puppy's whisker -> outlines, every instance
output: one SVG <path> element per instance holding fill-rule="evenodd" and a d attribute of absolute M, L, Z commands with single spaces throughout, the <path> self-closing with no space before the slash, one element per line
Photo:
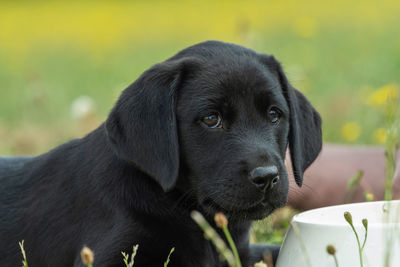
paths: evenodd
<path fill-rule="evenodd" d="M 295 194 L 295 195 L 303 197 L 307 195 L 302 191 L 299 191 L 294 188 L 290 188 L 293 190 L 290 190 L 289 198 L 291 195 L 291 194 Z"/>
<path fill-rule="evenodd" d="M 317 191 L 312 187 L 308 185 L 303 183 L 303 186 L 305 186 L 305 190 L 300 190 L 294 186 L 290 186 L 291 189 L 293 189 L 292 192 L 299 194 L 303 197 L 304 197 L 308 194 L 304 191 L 306 190 L 310 192 L 312 192 L 313 195 L 316 196 L 317 199 L 324 199 L 318 191 Z"/>
<path fill-rule="evenodd" d="M 306 183 L 302 183 L 304 184 L 301 186 L 303 186 L 307 189 L 313 192 L 315 192 L 315 189 L 311 186 Z"/>

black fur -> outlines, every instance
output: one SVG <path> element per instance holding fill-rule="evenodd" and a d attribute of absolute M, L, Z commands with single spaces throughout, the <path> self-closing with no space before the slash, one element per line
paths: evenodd
<path fill-rule="evenodd" d="M 244 267 L 262 258 L 262 251 L 272 247 L 248 246 L 248 231 L 252 220 L 264 218 L 287 201 L 288 179 L 284 164 L 285 152 L 289 144 L 296 182 L 301 187 L 303 172 L 317 156 L 321 148 L 321 121 L 319 116 L 302 94 L 295 90 L 288 82 L 278 62 L 272 57 L 232 44 L 210 41 L 187 48 L 171 58 L 149 69 L 124 91 L 104 124 L 83 138 L 70 141 L 40 156 L 23 158 L 0 158 L 0 266 L 18 266 L 22 260 L 17 241 L 24 240 L 29 266 L 81 266 L 80 251 L 85 244 L 95 251 L 95 266 L 123 266 L 121 251 L 130 252 L 133 245 L 140 244 L 134 266 L 162 266 L 171 248 L 176 247 L 169 266 L 223 266 L 212 244 L 204 238 L 200 229 L 190 218 L 190 210 L 200 210 L 212 224 L 215 212 L 222 211 L 228 216 L 230 230 L 237 244 Z M 278 169 L 279 181 L 275 186 L 262 189 L 248 178 L 254 168 L 273 165 Z M 222 116 L 222 128 L 209 128 L 202 122 L 202 118 L 216 112 Z M 268 116 L 270 107 L 277 107 L 282 113 L 278 122 L 272 122 Z"/>

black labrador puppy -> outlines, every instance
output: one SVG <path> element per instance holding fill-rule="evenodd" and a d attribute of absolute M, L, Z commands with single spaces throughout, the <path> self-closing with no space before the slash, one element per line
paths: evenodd
<path fill-rule="evenodd" d="M 285 151 L 289 147 L 296 183 L 301 187 L 304 170 L 314 161 L 321 149 L 321 118 L 303 95 L 291 86 L 275 58 L 237 45 L 213 41 L 208 41 L 185 49 L 169 59 L 150 68 L 123 92 L 104 124 L 83 138 L 73 140 L 39 156 L 12 158 L 3 157 L 0 161 L 0 266 L 18 266 L 22 260 L 17 241 L 24 240 L 29 266 L 81 266 L 80 251 L 85 244 L 95 252 L 95 266 L 123 266 L 121 251 L 130 252 L 134 244 L 140 244 L 134 266 L 162 266 L 171 248 L 175 247 L 169 266 L 214 267 L 227 265 L 220 260 L 213 245 L 205 239 L 202 232 L 190 217 L 191 210 L 199 210 L 214 226 L 213 219 L 215 212 L 224 212 L 229 220 L 229 228 L 238 247 L 243 266 L 249 266 L 262 257 L 262 253 L 269 246 L 249 245 L 249 228 L 252 221 L 266 217 L 275 209 L 286 204 L 288 192 L 288 176 L 284 166 Z"/>

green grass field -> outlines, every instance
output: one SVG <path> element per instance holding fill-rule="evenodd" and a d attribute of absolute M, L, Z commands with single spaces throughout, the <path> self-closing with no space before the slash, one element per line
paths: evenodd
<path fill-rule="evenodd" d="M 385 126 L 381 110 L 368 103 L 372 93 L 380 88 L 389 86 L 396 95 L 399 89 L 400 65 L 399 3 L 395 1 L 382 2 L 379 6 L 373 1 L 364 1 L 350 5 L 341 0 L 329 7 L 316 1 L 306 1 L 300 4 L 291 2 L 270 2 L 206 1 L 204 5 L 181 1 L 161 2 L 100 2 L 96 4 L 89 2 L 6 2 L 0 3 L 0 154 L 30 154 L 40 153 L 65 140 L 82 135 L 104 119 L 121 91 L 151 65 L 163 60 L 189 45 L 209 38 L 239 43 L 261 52 L 273 54 L 282 62 L 291 81 L 299 90 L 303 91 L 321 113 L 324 120 L 324 140 L 330 142 L 365 143 L 381 143 L 385 140 L 381 128 Z M 94 100 L 95 112 L 92 124 L 80 123 L 71 117 L 71 103 L 82 94 L 88 96 Z"/>
<path fill-rule="evenodd" d="M 400 1 L 393 0 L 377 2 L 369 0 L 351 2 L 339 0 L 329 5 L 322 1 L 202 1 L 201 5 L 195 1 L 116 1 L 112 2 L 72 1 L 51 2 L 45 1 L 0 1 L 0 155 L 36 154 L 45 152 L 52 147 L 72 138 L 81 137 L 103 121 L 122 90 L 135 80 L 148 67 L 169 57 L 181 49 L 198 42 L 211 39 L 238 43 L 262 52 L 275 55 L 282 63 L 292 83 L 307 96 L 322 115 L 324 141 L 358 144 L 380 144 L 385 142 L 384 100 L 397 98 L 400 92 Z M 81 96 L 88 96 L 93 100 L 94 110 L 88 116 L 78 119 L 71 115 L 72 102 Z M 282 231 L 258 232 L 257 239 L 280 243 L 282 237 Z M 272 224 L 284 229 L 288 222 L 278 223 L 273 222 L 260 228 L 266 229 Z M 283 214 L 286 219 L 293 214 L 284 210 L 277 218 Z"/>

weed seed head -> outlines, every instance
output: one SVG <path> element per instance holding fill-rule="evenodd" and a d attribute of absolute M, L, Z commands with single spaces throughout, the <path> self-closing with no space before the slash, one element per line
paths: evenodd
<path fill-rule="evenodd" d="M 94 255 L 93 251 L 89 248 L 85 246 L 85 247 L 82 248 L 81 253 L 81 258 L 84 265 L 94 264 L 93 263 L 94 259 Z"/>
<path fill-rule="evenodd" d="M 227 227 L 228 223 L 228 221 L 226 217 L 222 212 L 217 212 L 214 218 L 214 219 L 217 226 L 217 227 L 222 228 L 223 228 Z"/>
<path fill-rule="evenodd" d="M 363 220 L 362 218 L 362 223 L 367 231 L 368 227 L 368 221 L 365 217 Z"/>
<path fill-rule="evenodd" d="M 344 211 L 344 217 L 347 222 L 351 225 L 353 224 L 352 220 L 352 216 L 350 212 L 346 211 L 345 213 Z"/>
<path fill-rule="evenodd" d="M 336 254 L 336 250 L 334 246 L 332 245 L 328 245 L 326 248 L 327 253 L 331 255 L 335 255 Z"/>

